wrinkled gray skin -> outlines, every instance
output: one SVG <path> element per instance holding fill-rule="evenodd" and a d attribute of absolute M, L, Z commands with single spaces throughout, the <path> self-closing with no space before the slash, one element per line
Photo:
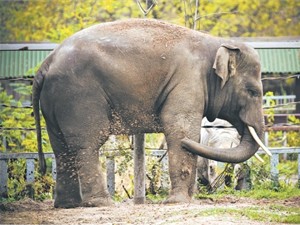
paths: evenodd
<path fill-rule="evenodd" d="M 110 134 L 133 134 L 151 132 L 161 132 L 165 134 L 169 150 L 169 170 L 171 182 L 171 190 L 166 203 L 190 201 L 194 187 L 197 156 L 188 151 L 196 152 L 202 156 L 216 160 L 234 162 L 244 161 L 253 155 L 258 148 L 244 124 L 252 125 L 261 137 L 263 131 L 262 96 L 262 85 L 260 79 L 260 66 L 257 53 L 246 45 L 215 37 L 163 22 L 137 19 L 96 25 L 78 32 L 67 39 L 49 55 L 40 68 L 35 78 L 33 88 L 33 103 L 38 133 L 39 149 L 41 153 L 39 117 L 39 100 L 46 123 L 49 136 L 57 162 L 57 174 L 55 207 L 97 206 L 110 205 L 111 201 L 100 168 L 97 149 L 106 141 Z M 230 121 L 238 130 L 242 137 L 241 144 L 235 149 L 211 149 L 199 144 L 199 132 L 203 115 L 211 121 L 218 117 Z M 44 169 L 42 153 L 41 155 L 41 168 Z"/>

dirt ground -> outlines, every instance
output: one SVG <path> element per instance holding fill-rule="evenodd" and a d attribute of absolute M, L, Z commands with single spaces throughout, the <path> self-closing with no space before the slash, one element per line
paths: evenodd
<path fill-rule="evenodd" d="M 134 205 L 131 200 L 121 203 L 116 203 L 114 207 L 100 207 L 86 208 L 64 209 L 55 209 L 53 206 L 53 201 L 38 202 L 28 199 L 12 203 L 0 203 L 0 224 L 183 224 L 228 225 L 242 224 L 253 225 L 257 225 L 266 224 L 275 225 L 283 223 L 263 222 L 250 220 L 243 216 L 239 216 L 228 214 L 212 213 L 214 208 L 235 209 L 243 209 L 247 210 L 250 206 L 265 206 L 275 204 L 292 206 L 300 208 L 300 197 L 284 200 L 256 200 L 244 198 L 226 197 L 222 199 L 213 201 L 208 199 L 202 200 L 196 200 L 192 203 L 188 204 L 175 204 L 169 205 L 148 203 L 141 205 Z"/>

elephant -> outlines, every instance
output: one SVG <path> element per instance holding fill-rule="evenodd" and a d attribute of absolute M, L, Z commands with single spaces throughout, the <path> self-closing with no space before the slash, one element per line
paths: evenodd
<path fill-rule="evenodd" d="M 208 146 L 214 147 L 225 148 L 234 147 L 239 144 L 240 136 L 237 131 L 233 128 L 220 129 L 215 127 L 227 127 L 233 126 L 226 121 L 219 119 L 214 120 L 214 122 L 210 122 L 205 118 L 203 118 L 202 123 L 202 127 L 200 135 L 201 137 L 201 143 Z M 199 183 L 205 186 L 209 189 L 210 186 L 217 177 L 217 162 L 203 157 L 198 157 L 197 168 L 197 179 Z M 212 128 L 208 126 L 216 126 Z"/>
<path fill-rule="evenodd" d="M 259 138 L 263 136 L 264 125 L 262 105 L 262 88 L 259 57 L 253 48 L 245 44 L 213 36 L 163 21 L 147 19 L 128 19 L 94 25 L 78 32 L 66 39 L 47 56 L 34 77 L 32 92 L 33 108 L 36 126 L 40 166 L 41 172 L 45 172 L 45 162 L 42 150 L 40 119 L 39 111 L 40 107 L 45 120 L 50 142 L 54 152 L 57 164 L 56 193 L 54 207 L 68 208 L 86 206 L 105 206 L 113 204 L 108 192 L 99 164 L 99 149 L 106 141 L 110 134 L 133 134 L 163 132 L 166 137 L 168 147 L 169 171 L 171 186 L 169 196 L 164 203 L 190 202 L 195 187 L 197 155 L 215 160 L 235 163 L 244 161 L 251 157 L 259 149 Z M 209 121 L 219 118 L 227 120 L 235 126 L 241 136 L 241 143 L 235 148 L 224 149 L 210 148 L 199 143 L 201 122 L 205 115 Z"/>
<path fill-rule="evenodd" d="M 224 120 L 218 119 L 214 120 L 213 122 L 209 122 L 205 117 L 202 121 L 201 138 L 201 143 L 208 146 L 214 147 L 225 148 L 234 147 L 239 144 L 240 136 L 238 132 L 234 129 L 230 123 Z M 215 180 L 217 177 L 217 162 L 206 158 L 198 157 L 197 166 L 197 178 L 198 184 L 202 185 L 206 187 L 208 191 L 212 191 L 212 185 L 216 182 Z M 250 172 L 248 164 L 243 165 L 239 164 L 231 164 L 232 172 L 235 176 L 236 190 L 249 189 L 249 182 L 250 178 L 249 174 Z M 225 185 L 231 186 L 233 182 L 231 176 L 225 176 Z M 222 127 L 227 127 L 223 129 Z"/>

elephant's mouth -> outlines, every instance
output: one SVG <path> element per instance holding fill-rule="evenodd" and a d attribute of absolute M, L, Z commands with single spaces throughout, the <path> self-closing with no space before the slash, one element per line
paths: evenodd
<path fill-rule="evenodd" d="M 271 152 L 269 150 L 263 143 L 260 139 L 258 135 L 253 127 L 248 125 L 247 128 L 248 126 L 249 131 L 253 138 L 260 147 L 270 156 L 272 156 Z"/>
<path fill-rule="evenodd" d="M 193 153 L 201 156 L 206 158 L 218 161 L 233 163 L 239 163 L 247 160 L 254 155 L 260 146 L 264 150 L 265 150 L 268 155 L 271 155 L 270 151 L 267 148 L 262 142 L 259 137 L 259 136 L 253 127 L 248 125 L 244 123 L 244 124 L 239 123 L 234 125 L 238 131 L 241 136 L 241 140 L 239 145 L 235 147 L 226 149 L 220 148 L 212 148 L 196 142 L 190 139 L 186 138 L 182 139 L 182 147 Z"/>
<path fill-rule="evenodd" d="M 240 121 L 239 123 L 233 125 L 236 127 L 236 128 L 239 134 L 242 136 L 245 129 L 246 128 L 250 133 L 252 137 L 255 141 L 262 149 L 263 150 L 270 156 L 272 155 L 270 151 L 268 149 L 263 143 L 260 138 L 262 135 L 257 133 L 254 127 L 245 123 Z"/>

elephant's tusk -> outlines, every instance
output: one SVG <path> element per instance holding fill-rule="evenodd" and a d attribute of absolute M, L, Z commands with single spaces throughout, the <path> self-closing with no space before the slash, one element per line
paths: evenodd
<path fill-rule="evenodd" d="M 256 152 L 254 156 L 261 162 L 264 163 L 264 161 Z"/>
<path fill-rule="evenodd" d="M 250 126 L 248 126 L 248 128 L 252 136 L 259 146 L 270 156 L 272 156 L 272 154 L 268 149 L 262 142 L 259 138 L 254 128 Z"/>

